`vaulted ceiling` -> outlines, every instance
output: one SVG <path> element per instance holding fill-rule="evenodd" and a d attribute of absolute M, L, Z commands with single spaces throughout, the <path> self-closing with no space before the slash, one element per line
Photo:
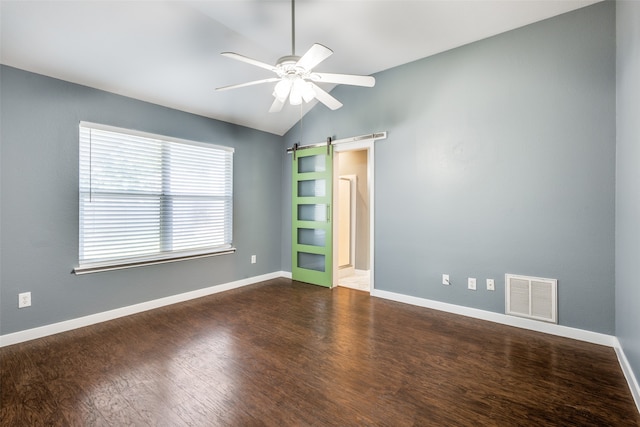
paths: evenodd
<path fill-rule="evenodd" d="M 233 51 L 274 65 L 279 57 L 291 54 L 291 4 L 288 0 L 133 1 L 11 1 L 1 0 L 1 32 L 0 60 L 3 64 L 181 110 L 281 135 L 287 132 L 317 101 L 313 101 L 303 107 L 286 106 L 281 113 L 269 113 L 274 83 L 221 92 L 214 91 L 216 87 L 258 79 L 273 77 L 269 71 L 221 56 L 220 52 Z M 601 0 L 297 0 L 296 5 L 296 53 L 300 55 L 316 42 L 331 48 L 335 53 L 317 67 L 316 71 L 369 75 L 563 13 L 595 3 Z M 333 86 L 322 86 L 329 91 Z M 316 108 L 327 108 L 319 103 Z"/>

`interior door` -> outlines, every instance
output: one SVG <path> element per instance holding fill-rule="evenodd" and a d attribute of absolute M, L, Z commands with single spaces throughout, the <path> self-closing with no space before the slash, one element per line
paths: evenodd
<path fill-rule="evenodd" d="M 311 148 L 293 151 L 292 184 L 292 278 L 295 280 L 327 287 L 332 287 L 333 248 L 331 208 L 333 179 L 332 175 L 333 163 L 333 146 Z"/>

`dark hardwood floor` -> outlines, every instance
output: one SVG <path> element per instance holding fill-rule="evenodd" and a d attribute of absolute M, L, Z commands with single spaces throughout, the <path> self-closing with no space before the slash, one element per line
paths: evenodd
<path fill-rule="evenodd" d="M 2 426 L 149 426 L 576 426 L 639 426 L 640 418 L 613 349 L 369 297 L 367 293 L 341 288 L 331 290 L 282 279 L 275 280 L 0 349 L 1 421 Z"/>

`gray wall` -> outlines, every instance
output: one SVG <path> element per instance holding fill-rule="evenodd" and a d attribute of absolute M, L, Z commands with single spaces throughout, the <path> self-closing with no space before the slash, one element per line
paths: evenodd
<path fill-rule="evenodd" d="M 304 118 L 304 143 L 324 141 L 327 136 L 341 138 L 378 131 L 388 131 L 388 138 L 375 143 L 375 287 L 379 289 L 497 312 L 504 312 L 504 273 L 514 273 L 559 279 L 559 324 L 603 333 L 614 334 L 615 41 L 615 4 L 604 2 L 377 74 L 375 89 L 339 86 L 331 93 L 346 105 L 333 112 L 319 105 Z M 297 127 L 285 135 L 284 148 L 297 141 L 300 133 Z M 478 278 L 479 291 L 466 290 L 466 277 Z M 485 291 L 484 279 L 496 278 L 496 292 Z M 289 219 L 283 220 L 283 243 L 290 240 Z M 290 270 L 290 253 L 283 247 L 283 270 Z M 453 286 L 441 286 L 441 273 L 450 273 Z M 290 215 L 288 191 L 284 191 L 285 214 Z M 283 172 L 283 185 L 288 185 L 288 171 Z"/>
<path fill-rule="evenodd" d="M 0 72 L 1 108 L 1 238 L 0 335 L 35 327 L 280 270 L 281 265 L 280 248 L 281 188 L 281 172 L 283 160 L 280 150 L 281 137 L 228 124 L 3 66 Z M 238 250 L 236 254 L 126 270 L 77 276 L 70 273 L 78 258 L 78 123 L 82 120 L 234 147 L 234 244 Z M 32 291 L 32 307 L 17 310 L 17 294 L 24 291 Z M 257 254 L 258 264 L 250 265 L 251 254 Z"/>
<path fill-rule="evenodd" d="M 638 261 L 640 257 L 640 82 L 640 3 L 635 1 L 623 1 L 617 3 L 616 17 L 617 23 L 617 125 L 616 238 L 616 334 L 637 378 L 640 371 L 640 280 L 638 276 Z"/>

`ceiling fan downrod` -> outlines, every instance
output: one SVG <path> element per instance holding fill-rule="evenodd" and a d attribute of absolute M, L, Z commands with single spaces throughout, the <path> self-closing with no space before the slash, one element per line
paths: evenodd
<path fill-rule="evenodd" d="M 295 56 L 295 0 L 292 0 L 291 4 L 292 24 L 292 56 Z"/>

